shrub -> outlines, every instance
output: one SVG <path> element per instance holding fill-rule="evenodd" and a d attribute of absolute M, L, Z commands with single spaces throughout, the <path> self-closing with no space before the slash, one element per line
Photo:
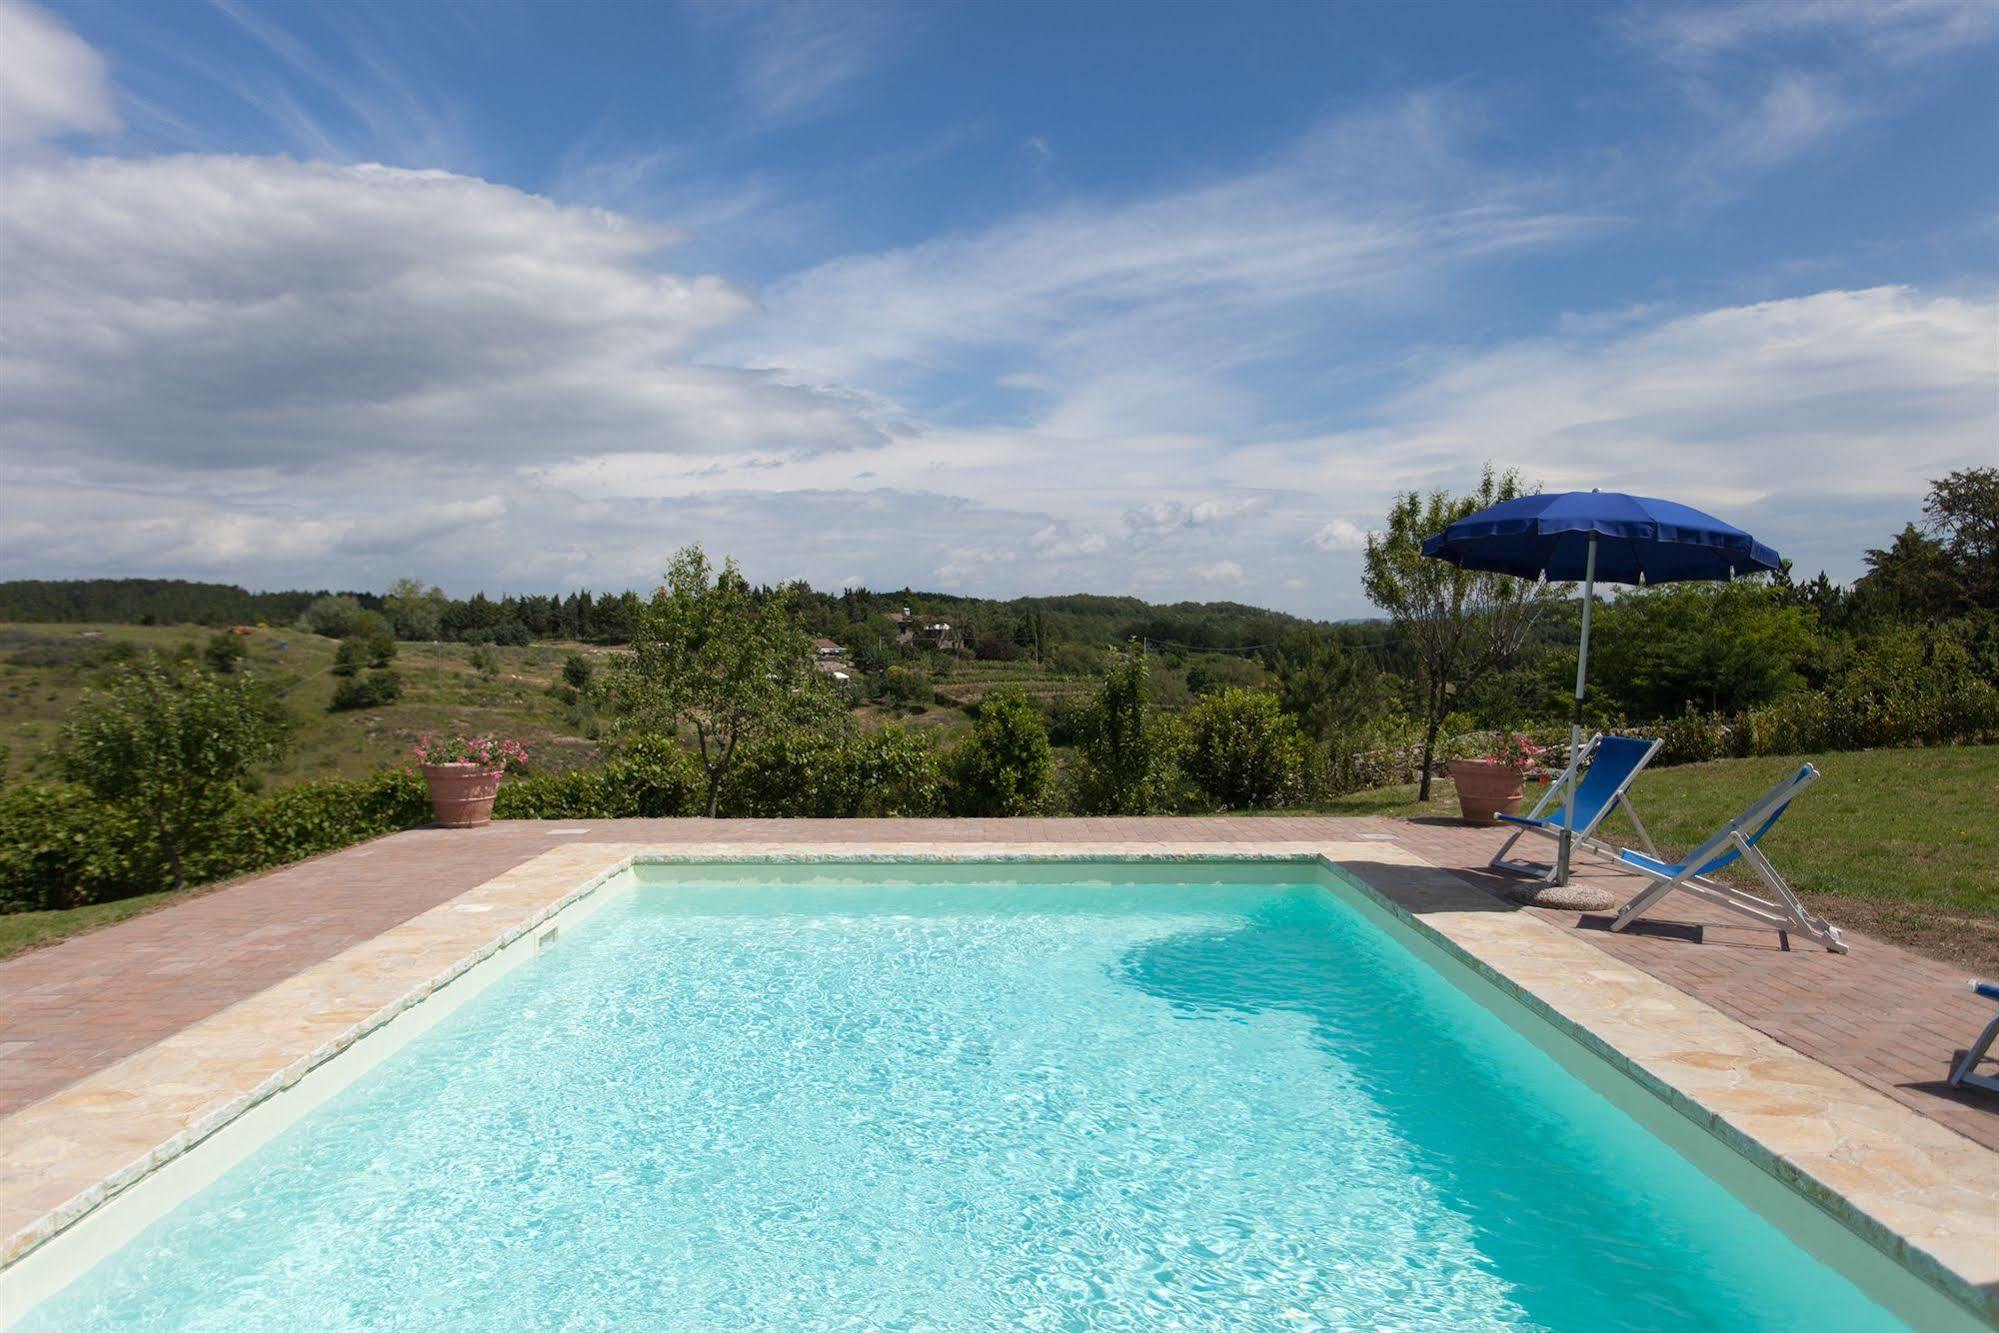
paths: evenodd
<path fill-rule="evenodd" d="M 100 801 L 79 785 L 60 782 L 33 782 L 0 786 L 0 913 L 62 909 L 125 897 L 161 887 L 159 861 L 142 821 L 117 806 Z"/>
<path fill-rule="evenodd" d="M 243 637 L 226 631 L 211 636 L 203 650 L 203 660 L 210 669 L 221 674 L 232 674 L 248 657 L 248 647 Z"/>
<path fill-rule="evenodd" d="M 343 681 L 336 687 L 329 706 L 329 711 L 347 711 L 388 705 L 396 701 L 402 693 L 402 681 L 399 673 L 392 668 L 371 671 Z"/>
<path fill-rule="evenodd" d="M 331 669 L 335 675 L 351 677 L 364 667 L 379 669 L 387 667 L 398 653 L 397 641 L 384 629 L 371 629 L 354 634 L 342 640 Z"/>
<path fill-rule="evenodd" d="M 365 611 L 354 597 L 342 594 L 316 598 L 307 608 L 300 619 L 300 626 L 307 631 L 331 638 L 346 638 L 356 627 Z"/>
<path fill-rule="evenodd" d="M 881 677 L 880 693 L 883 700 L 892 705 L 902 707 L 924 707 L 934 702 L 935 692 L 929 680 L 923 674 L 901 667 L 890 667 Z"/>
<path fill-rule="evenodd" d="M 120 669 L 106 692 L 85 692 L 63 731 L 59 755 L 65 775 L 89 789 L 100 800 L 143 819 L 176 887 L 186 886 L 188 855 L 207 840 L 252 770 L 276 759 L 282 751 L 282 730 L 269 699 L 240 677 L 219 677 L 192 667 L 167 668 L 151 663 Z"/>
<path fill-rule="evenodd" d="M 495 801 L 495 817 L 515 819 L 673 817 L 697 814 L 706 786 L 691 755 L 668 736 L 643 734 L 633 739 L 602 765 L 592 769 L 559 774 L 539 774 L 502 783 Z"/>
<path fill-rule="evenodd" d="M 1008 685 L 985 695 L 971 733 L 948 752 L 944 762 L 949 807 L 954 814 L 977 816 L 1009 816 L 1038 813 L 1048 805 L 1055 777 L 1052 753 L 1040 713 L 1019 687 Z"/>
<path fill-rule="evenodd" d="M 839 818 L 920 816 L 937 813 L 942 778 L 934 748 L 920 737 L 897 726 L 876 732 L 791 730 L 762 738 L 740 758 L 723 797 L 723 814 L 735 817 L 786 817 Z"/>
<path fill-rule="evenodd" d="M 482 646 L 473 648 L 468 659 L 471 667 L 485 675 L 491 676 L 497 673 L 498 665 L 496 656 L 488 649 Z"/>
<path fill-rule="evenodd" d="M 532 633 L 518 620 L 508 620 L 502 622 L 493 629 L 492 642 L 500 646 L 519 647 L 528 646 L 532 641 Z"/>
<path fill-rule="evenodd" d="M 1266 692 L 1231 687 L 1202 699 L 1188 714 L 1188 737 L 1180 762 L 1189 779 L 1207 800 L 1224 810 L 1259 808 L 1284 804 L 1298 795 L 1303 754 L 1295 723 L 1283 713 L 1276 697 Z"/>
<path fill-rule="evenodd" d="M 427 822 L 432 815 L 425 782 L 410 771 L 389 769 L 361 781 L 308 781 L 240 802 L 225 820 L 211 854 L 204 858 L 203 868 L 210 877 L 225 877 L 281 865 Z"/>
<path fill-rule="evenodd" d="M 1104 676 L 1096 694 L 1074 722 L 1078 758 L 1074 802 L 1079 813 L 1114 815 L 1153 813 L 1170 807 L 1174 770 L 1172 737 L 1159 719 L 1150 714 L 1145 701 L 1147 667 L 1142 654 L 1124 654 Z"/>
<path fill-rule="evenodd" d="M 565 657 L 561 672 L 563 681 L 575 691 L 584 691 L 589 687 L 594 673 L 594 668 L 590 659 L 580 653 L 572 652 Z"/>

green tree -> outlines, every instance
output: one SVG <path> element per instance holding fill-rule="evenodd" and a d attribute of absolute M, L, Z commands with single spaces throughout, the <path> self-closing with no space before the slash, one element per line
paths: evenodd
<path fill-rule="evenodd" d="M 812 665 L 812 646 L 794 611 L 795 588 L 753 591 L 731 559 L 717 574 L 699 545 L 675 553 L 663 585 L 639 611 L 633 638 L 634 655 L 623 682 L 630 719 L 643 729 L 691 731 L 707 781 L 706 813 L 712 818 L 741 747 L 775 731 L 825 720 L 833 707 Z"/>
<path fill-rule="evenodd" d="M 1303 745 L 1292 720 L 1283 712 L 1276 696 L 1266 691 L 1232 688 L 1202 698 L 1186 716 L 1187 736 L 1180 763 L 1187 776 L 1208 799 L 1224 810 L 1253 809 L 1283 804 L 1298 791 L 1303 762 Z"/>
<path fill-rule="evenodd" d="M 384 610 L 393 627 L 396 637 L 410 641 L 433 641 L 443 638 L 445 615 L 449 600 L 440 588 L 433 586 L 426 588 L 418 579 L 401 577 L 392 583 L 384 597 Z"/>
<path fill-rule="evenodd" d="M 372 670 L 342 681 L 336 688 L 329 704 L 328 711 L 335 712 L 385 706 L 396 701 L 402 694 L 402 680 L 399 673 L 392 668 Z"/>
<path fill-rule="evenodd" d="M 971 732 L 948 751 L 944 764 L 952 813 L 973 816 L 1014 816 L 1038 813 L 1047 806 L 1056 778 L 1052 752 L 1041 715 L 1019 686 L 1008 685 L 989 692 L 982 701 Z"/>
<path fill-rule="evenodd" d="M 1079 812 L 1088 814 L 1131 815 L 1155 813 L 1170 806 L 1174 767 L 1171 731 L 1146 705 L 1147 662 L 1141 650 L 1119 653 L 1090 701 L 1076 719 L 1074 727 L 1077 750 L 1076 799 Z"/>
<path fill-rule="evenodd" d="M 365 612 L 355 597 L 343 594 L 318 597 L 307 607 L 301 618 L 301 627 L 309 632 L 332 638 L 344 638 L 354 631 Z"/>
<path fill-rule="evenodd" d="M 927 707 L 935 701 L 935 691 L 929 680 L 920 672 L 901 667 L 890 667 L 880 678 L 879 692 L 882 699 L 893 706 L 921 709 Z"/>
<path fill-rule="evenodd" d="M 224 631 L 211 636 L 203 650 L 203 659 L 211 670 L 221 674 L 232 674 L 248 657 L 248 647 L 243 636 Z"/>
<path fill-rule="evenodd" d="M 1385 531 L 1368 535 L 1362 584 L 1370 600 L 1389 614 L 1413 655 L 1424 723 L 1419 800 L 1429 800 L 1438 733 L 1454 692 L 1474 686 L 1485 674 L 1504 667 L 1519 649 L 1545 607 L 1562 595 L 1565 586 L 1534 582 L 1502 574 L 1474 572 L 1420 554 L 1423 541 L 1477 510 L 1524 494 L 1517 472 L 1497 476 L 1488 466 L 1476 491 L 1461 497 L 1440 489 L 1426 494 L 1412 491 L 1398 497 L 1388 516 Z"/>
<path fill-rule="evenodd" d="M 1867 614 L 1907 624 L 1919 624 L 1954 616 L 1965 609 L 1967 599 L 1963 579 L 1947 545 L 1910 522 L 1886 549 L 1870 549 L 1862 556 L 1869 570 L 1858 582 L 1855 592 Z"/>
<path fill-rule="evenodd" d="M 1967 600 L 1974 606 L 1989 610 L 1999 610 L 1999 466 L 1962 469 L 1933 482 L 1923 507 L 1926 525 L 1933 536 L 1942 542 L 1956 570 Z"/>
<path fill-rule="evenodd" d="M 189 667 L 148 662 L 120 669 L 105 690 L 85 692 L 62 732 L 59 754 L 63 772 L 102 800 L 130 811 L 142 811 L 176 888 L 186 887 L 186 860 L 219 825 L 253 769 L 276 760 L 283 751 L 284 728 L 271 701 L 243 676 L 222 677 Z"/>
<path fill-rule="evenodd" d="M 1598 610 L 1593 629 L 1591 652 L 1592 695 L 1595 707 L 1639 722 L 1678 717 L 1690 708 L 1711 713 L 1736 713 L 1766 704 L 1805 684 L 1801 671 L 1820 653 L 1810 611 L 1767 583 L 1740 581 L 1726 584 L 1677 584 L 1635 591 L 1605 602 Z M 1562 680 L 1573 680 L 1574 652 L 1558 672 Z"/>
<path fill-rule="evenodd" d="M 567 684 L 577 691 L 586 690 L 590 685 L 594 672 L 590 659 L 580 653 L 573 652 L 566 655 L 562 668 L 562 677 Z"/>
<path fill-rule="evenodd" d="M 1296 720 L 1302 733 L 1323 743 L 1368 726 L 1383 710 L 1385 700 L 1379 673 L 1362 654 L 1346 652 L 1329 632 L 1308 631 L 1289 636 L 1278 647 L 1273 665 L 1278 681 L 1278 695 L 1284 711 Z"/>
<path fill-rule="evenodd" d="M 397 643 L 386 623 L 377 616 L 375 624 L 364 623 L 357 631 L 341 641 L 331 669 L 335 675 L 350 677 L 363 668 L 381 669 L 388 667 L 398 653 Z"/>

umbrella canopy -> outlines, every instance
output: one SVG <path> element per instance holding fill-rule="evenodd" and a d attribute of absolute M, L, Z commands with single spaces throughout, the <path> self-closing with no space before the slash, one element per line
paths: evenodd
<path fill-rule="evenodd" d="M 1582 581 L 1589 576 L 1590 539 L 1596 538 L 1595 581 L 1627 584 L 1726 580 L 1736 576 L 1777 570 L 1781 563 L 1778 553 L 1743 531 L 1698 510 L 1671 501 L 1611 492 L 1590 491 L 1531 495 L 1503 502 L 1464 518 L 1424 542 L 1423 554 L 1472 570 L 1500 572 L 1531 578 L 1545 575 L 1552 581 Z"/>
<path fill-rule="evenodd" d="M 1778 553 L 1743 531 L 1698 510 L 1670 501 L 1612 492 L 1576 491 L 1520 497 L 1496 504 L 1459 520 L 1424 542 L 1422 554 L 1466 569 L 1585 584 L 1570 749 L 1572 771 L 1579 747 L 1595 582 L 1650 584 L 1685 581 L 1715 581 L 1782 568 Z M 1565 883 L 1568 875 L 1573 799 L 1566 804 L 1554 882 Z"/>

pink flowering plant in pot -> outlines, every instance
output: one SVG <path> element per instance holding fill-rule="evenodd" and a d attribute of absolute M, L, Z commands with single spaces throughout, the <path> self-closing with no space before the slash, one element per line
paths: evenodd
<path fill-rule="evenodd" d="M 1458 793 L 1462 818 L 1469 823 L 1492 825 L 1500 814 L 1516 814 L 1522 802 L 1527 778 L 1538 771 L 1544 752 L 1526 735 L 1511 732 L 1502 738 L 1487 757 L 1451 760 L 1447 768 Z"/>
<path fill-rule="evenodd" d="M 518 741 L 450 734 L 425 733 L 412 749 L 412 761 L 427 782 L 436 824 L 448 828 L 479 827 L 488 824 L 500 781 L 505 773 L 524 768 L 529 754 Z"/>

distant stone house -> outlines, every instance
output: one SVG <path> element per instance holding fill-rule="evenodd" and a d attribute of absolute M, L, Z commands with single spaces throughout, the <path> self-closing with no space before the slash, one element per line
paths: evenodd
<path fill-rule="evenodd" d="M 813 644 L 816 655 L 821 658 L 835 658 L 844 656 L 846 650 L 834 641 L 825 637 L 814 638 Z"/>
<path fill-rule="evenodd" d="M 925 621 L 915 616 L 905 607 L 901 611 L 888 613 L 888 619 L 899 627 L 895 642 L 902 646 L 913 646 L 919 643 L 938 651 L 956 651 L 962 647 L 962 637 L 949 623 Z"/>

